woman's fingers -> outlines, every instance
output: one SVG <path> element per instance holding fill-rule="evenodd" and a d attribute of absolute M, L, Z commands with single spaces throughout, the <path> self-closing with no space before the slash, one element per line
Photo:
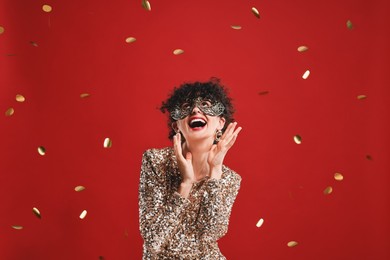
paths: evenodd
<path fill-rule="evenodd" d="M 233 137 L 237 136 L 238 134 L 242 129 L 242 127 L 238 127 L 236 130 L 235 127 L 237 126 L 237 122 L 233 122 L 235 123 L 230 123 L 220 141 L 224 141 L 220 144 L 223 144 L 229 147 L 231 146 L 230 143 Z"/>

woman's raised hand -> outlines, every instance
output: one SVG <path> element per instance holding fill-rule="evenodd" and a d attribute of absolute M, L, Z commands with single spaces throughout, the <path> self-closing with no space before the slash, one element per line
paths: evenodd
<path fill-rule="evenodd" d="M 173 137 L 174 149 L 175 155 L 177 159 L 178 167 L 182 177 L 182 183 L 191 184 L 192 184 L 196 181 L 192 163 L 192 155 L 189 151 L 186 155 L 186 157 L 184 157 L 182 153 L 181 135 L 182 134 L 178 133 Z"/>
<path fill-rule="evenodd" d="M 220 179 L 222 174 L 222 167 L 223 161 L 229 149 L 232 147 L 236 140 L 239 132 L 243 129 L 240 127 L 236 128 L 238 122 L 234 122 L 229 124 L 224 133 L 220 139 L 218 143 L 213 145 L 209 153 L 208 162 L 210 170 L 210 174 L 212 178 Z"/>

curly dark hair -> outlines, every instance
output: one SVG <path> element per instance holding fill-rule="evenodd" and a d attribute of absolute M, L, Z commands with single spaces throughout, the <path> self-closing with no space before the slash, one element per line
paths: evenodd
<path fill-rule="evenodd" d="M 178 87 L 174 87 L 173 91 L 169 96 L 167 100 L 162 102 L 160 109 L 163 113 L 168 112 L 168 120 L 167 124 L 170 131 L 168 136 L 171 141 L 176 133 L 172 128 L 172 123 L 176 122 L 170 115 L 171 111 L 173 111 L 176 106 L 181 104 L 190 99 L 191 100 L 197 97 L 201 97 L 201 98 L 219 101 L 223 104 L 225 108 L 224 112 L 219 116 L 225 118 L 226 122 L 224 128 L 222 129 L 223 133 L 229 124 L 234 121 L 233 115 L 235 111 L 232 104 L 232 99 L 228 96 L 228 92 L 227 88 L 220 83 L 220 79 L 213 77 L 209 81 L 205 82 L 186 82 Z"/>

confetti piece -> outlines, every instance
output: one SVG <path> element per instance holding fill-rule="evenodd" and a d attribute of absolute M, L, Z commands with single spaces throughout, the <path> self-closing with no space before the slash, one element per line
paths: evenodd
<path fill-rule="evenodd" d="M 112 146 L 112 140 L 109 138 L 105 138 L 104 143 L 103 144 L 104 148 L 111 148 Z"/>
<path fill-rule="evenodd" d="M 150 11 L 151 11 L 151 7 L 150 2 L 146 0 L 142 0 L 142 7 L 147 10 Z"/>
<path fill-rule="evenodd" d="M 299 135 L 295 135 L 294 138 L 293 137 L 295 143 L 297 144 L 301 144 L 302 140 L 301 136 Z"/>
<path fill-rule="evenodd" d="M 330 194 L 331 192 L 332 194 L 333 188 L 330 186 L 328 186 L 324 191 L 323 193 L 326 195 Z"/>
<path fill-rule="evenodd" d="M 307 79 L 309 77 L 310 73 L 309 69 L 308 71 L 307 69 L 304 74 L 302 76 L 303 79 Z"/>
<path fill-rule="evenodd" d="M 258 8 L 252 7 L 252 9 L 251 9 L 253 14 L 258 18 L 260 18 L 260 15 L 258 10 L 256 9 Z"/>
<path fill-rule="evenodd" d="M 99 260 L 104 260 L 106 259 L 102 256 L 99 256 Z"/>
<path fill-rule="evenodd" d="M 365 95 L 358 95 L 357 98 L 359 100 L 365 99 L 368 97 Z"/>
<path fill-rule="evenodd" d="M 242 27 L 238 25 L 232 25 L 231 28 L 237 30 L 243 29 L 242 28 Z"/>
<path fill-rule="evenodd" d="M 85 188 L 84 186 L 77 186 L 73 189 L 77 192 L 80 192 L 86 189 Z"/>
<path fill-rule="evenodd" d="M 34 47 L 38 47 L 38 44 L 36 42 L 32 41 L 30 41 L 30 44 L 34 46 Z"/>
<path fill-rule="evenodd" d="M 80 219 L 84 219 L 86 217 L 87 213 L 86 209 L 85 211 L 84 209 L 82 213 L 81 213 L 79 217 Z"/>
<path fill-rule="evenodd" d="M 41 219 L 41 215 L 39 210 L 35 207 L 34 206 L 32 210 L 35 215 L 40 219 Z"/>
<path fill-rule="evenodd" d="M 354 29 L 353 28 L 353 25 L 351 21 L 349 19 L 346 23 L 347 28 L 350 30 Z"/>
<path fill-rule="evenodd" d="M 262 91 L 257 94 L 261 95 L 265 95 L 269 94 L 269 91 Z"/>
<path fill-rule="evenodd" d="M 125 41 L 127 42 L 125 43 L 132 43 L 136 41 L 136 38 L 132 37 L 127 37 Z"/>
<path fill-rule="evenodd" d="M 52 11 L 52 7 L 49 5 L 46 4 L 42 6 L 42 10 L 45 12 L 49 12 L 48 13 Z"/>
<path fill-rule="evenodd" d="M 264 222 L 264 219 L 260 218 L 260 220 L 258 221 L 256 225 L 258 228 L 262 226 Z"/>
<path fill-rule="evenodd" d="M 298 245 L 298 242 L 294 241 L 291 241 L 287 243 L 287 246 L 290 247 L 294 247 Z"/>
<path fill-rule="evenodd" d="M 334 179 L 338 181 L 342 181 L 344 177 L 343 176 L 341 173 L 335 173 L 334 175 Z"/>
<path fill-rule="evenodd" d="M 24 102 L 25 101 L 25 97 L 23 95 L 19 94 L 17 94 L 15 99 L 16 99 L 17 102 Z"/>
<path fill-rule="evenodd" d="M 37 148 L 39 154 L 42 156 L 44 156 L 46 152 L 46 151 L 45 147 L 41 146 L 39 148 L 38 146 L 38 150 Z"/>
<path fill-rule="evenodd" d="M 10 108 L 6 110 L 5 115 L 8 116 L 12 116 L 14 113 L 15 112 L 13 108 Z"/>
<path fill-rule="evenodd" d="M 366 159 L 369 160 L 373 160 L 372 156 L 370 155 L 366 155 Z"/>
<path fill-rule="evenodd" d="M 80 98 L 86 98 L 90 96 L 90 94 L 88 93 L 82 93 L 81 95 L 80 93 Z"/>
<path fill-rule="evenodd" d="M 125 230 L 124 235 L 127 239 L 129 235 L 127 230 Z"/>
<path fill-rule="evenodd" d="M 14 225 L 11 227 L 17 230 L 20 230 L 24 228 L 22 227 L 24 226 Z"/>
<path fill-rule="evenodd" d="M 0 34 L 3 34 L 5 30 L 4 27 L 0 26 Z"/>
<path fill-rule="evenodd" d="M 173 52 L 174 55 L 179 55 L 184 53 L 184 50 L 180 49 L 175 49 Z"/>
<path fill-rule="evenodd" d="M 308 50 L 308 47 L 306 46 L 300 46 L 297 48 L 298 52 L 304 52 Z"/>

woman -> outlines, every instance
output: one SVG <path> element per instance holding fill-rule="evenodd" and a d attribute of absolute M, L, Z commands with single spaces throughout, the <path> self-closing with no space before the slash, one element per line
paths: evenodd
<path fill-rule="evenodd" d="M 233 107 L 224 87 L 220 83 L 218 79 L 212 79 L 208 82 L 203 83 L 197 82 L 184 84 L 174 90 L 171 96 L 162 104 L 161 112 L 169 112 L 170 116 L 168 120 L 171 130 L 169 136 L 173 141 L 173 148 L 153 149 L 147 150 L 143 155 L 139 191 L 139 213 L 141 234 L 144 240 L 143 253 L 143 259 L 226 259 L 220 252 L 217 242 L 227 231 L 231 209 L 240 187 L 241 177 L 222 163 L 227 152 L 233 145 L 241 129 L 233 119 Z"/>

